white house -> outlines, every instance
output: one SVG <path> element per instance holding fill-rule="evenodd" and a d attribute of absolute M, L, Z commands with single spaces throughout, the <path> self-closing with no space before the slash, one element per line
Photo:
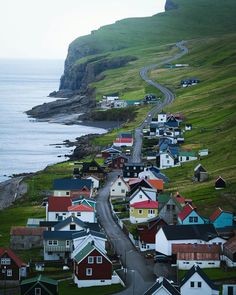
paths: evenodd
<path fill-rule="evenodd" d="M 198 153 L 199 156 L 207 156 L 208 154 L 208 149 L 202 149 L 204 150 L 199 150 Z"/>
<path fill-rule="evenodd" d="M 85 177 L 85 179 L 90 179 L 92 181 L 92 185 L 93 189 L 98 189 L 99 187 L 100 182 L 99 178 L 95 177 L 97 176 L 92 175 L 90 176 Z"/>
<path fill-rule="evenodd" d="M 173 154 L 170 151 L 166 150 L 168 151 L 164 151 L 160 152 L 159 156 L 160 158 L 160 169 L 165 169 L 177 166 L 181 165 L 180 164 L 177 157 L 176 159 Z"/>
<path fill-rule="evenodd" d="M 220 266 L 220 261 L 221 247 L 220 245 L 208 244 L 209 245 L 203 244 L 173 244 L 172 247 L 172 253 L 176 255 L 176 262 L 178 269 L 184 270 L 189 269 L 193 266 L 197 265 L 201 268 L 219 268 Z"/>
<path fill-rule="evenodd" d="M 129 185 L 125 182 L 123 177 L 119 176 L 112 184 L 110 188 L 110 194 L 111 198 L 116 197 L 120 197 L 125 198 L 126 196 L 126 194 L 129 190 Z"/>
<path fill-rule="evenodd" d="M 155 250 L 168 256 L 172 256 L 172 245 L 175 244 L 218 244 L 223 245 L 226 241 L 218 236 L 217 232 L 212 224 L 197 224 L 193 225 L 165 225 L 159 229 L 156 235 L 156 240 L 155 238 L 156 243 Z"/>
<path fill-rule="evenodd" d="M 180 295 L 180 293 L 171 283 L 171 282 L 166 279 L 162 277 L 159 277 L 154 285 L 153 285 L 143 294 L 146 295 Z"/>
<path fill-rule="evenodd" d="M 151 200 L 154 201 L 156 201 L 157 195 L 157 191 L 155 189 L 140 187 L 130 196 L 130 205 L 134 204 L 135 203 Z"/>
<path fill-rule="evenodd" d="M 123 108 L 127 107 L 128 104 L 127 101 L 123 100 L 114 100 L 112 103 L 112 107 L 115 108 Z"/>
<path fill-rule="evenodd" d="M 181 162 L 181 163 L 190 161 L 197 160 L 198 158 L 196 154 L 194 153 L 196 152 L 186 151 L 180 151 L 179 154 L 179 162 Z"/>
<path fill-rule="evenodd" d="M 219 291 L 217 287 L 212 283 L 204 272 L 197 266 L 193 266 L 188 272 L 185 276 L 181 282 L 180 287 L 180 291 L 181 295 L 210 295 L 219 295 Z"/>
<path fill-rule="evenodd" d="M 158 123 L 163 123 L 167 122 L 167 114 L 163 112 L 161 113 L 159 113 L 158 116 Z"/>

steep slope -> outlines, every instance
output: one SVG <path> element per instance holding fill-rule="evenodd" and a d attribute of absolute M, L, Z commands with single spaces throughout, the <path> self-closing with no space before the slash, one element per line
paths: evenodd
<path fill-rule="evenodd" d="M 89 83 L 103 79 L 104 75 L 100 74 L 105 70 L 115 68 L 126 65 L 130 59 L 141 58 L 137 54 L 137 48 L 147 48 L 155 46 L 175 42 L 184 39 L 188 39 L 206 36 L 215 36 L 226 33 L 231 33 L 235 31 L 236 21 L 234 14 L 236 3 L 232 0 L 226 0 L 223 5 L 222 0 L 172 0 L 172 9 L 176 4 L 176 9 L 169 10 L 164 13 L 158 14 L 151 17 L 126 19 L 118 21 L 114 24 L 102 27 L 98 30 L 94 31 L 89 35 L 81 37 L 75 40 L 70 44 L 67 58 L 65 64 L 65 71 L 62 77 L 60 87 L 61 90 L 68 89 L 75 91 L 82 91 L 83 93 L 87 91 Z M 122 62 L 117 64 L 117 57 L 121 58 Z M 171 5 L 167 3 L 167 8 Z M 129 55 L 126 54 L 128 49 Z"/>

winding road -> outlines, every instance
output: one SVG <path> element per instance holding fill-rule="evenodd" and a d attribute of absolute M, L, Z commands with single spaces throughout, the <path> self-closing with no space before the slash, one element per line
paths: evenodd
<path fill-rule="evenodd" d="M 128 237 L 124 233 L 113 217 L 109 201 L 109 192 L 111 184 L 120 173 L 120 171 L 109 173 L 104 187 L 99 190 L 97 198 L 97 212 L 98 220 L 105 231 L 116 253 L 120 258 L 125 269 L 124 274 L 125 274 L 124 279 L 127 287 L 124 291 L 115 294 L 123 295 L 127 295 L 131 294 L 140 295 L 144 293 L 155 281 L 155 277 L 153 273 L 153 262 L 148 261 L 134 246 Z M 181 52 L 170 58 L 157 64 L 152 64 L 141 69 L 140 76 L 149 84 L 157 88 L 163 93 L 165 97 L 164 101 L 153 108 L 148 114 L 144 121 L 135 131 L 135 143 L 132 158 L 133 162 L 141 162 L 142 133 L 142 129 L 147 120 L 151 120 L 152 116 L 157 112 L 162 110 L 164 106 L 171 103 L 176 96 L 167 88 L 150 79 L 148 76 L 149 71 L 162 65 L 173 61 L 188 53 L 188 49 L 184 46 L 184 42 L 182 41 L 175 44 L 181 51 Z"/>

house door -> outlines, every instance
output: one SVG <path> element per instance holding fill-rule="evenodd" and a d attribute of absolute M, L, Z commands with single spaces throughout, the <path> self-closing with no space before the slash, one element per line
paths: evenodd
<path fill-rule="evenodd" d="M 228 286 L 228 293 L 226 294 L 230 295 L 234 295 L 233 292 L 233 286 Z"/>

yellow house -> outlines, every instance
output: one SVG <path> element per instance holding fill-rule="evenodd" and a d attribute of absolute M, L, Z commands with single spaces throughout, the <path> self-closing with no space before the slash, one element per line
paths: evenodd
<path fill-rule="evenodd" d="M 149 200 L 145 200 L 147 201 L 137 202 L 135 203 L 130 205 L 130 222 L 133 223 L 138 223 L 145 222 L 151 218 L 158 216 L 158 203 L 157 201 Z"/>

